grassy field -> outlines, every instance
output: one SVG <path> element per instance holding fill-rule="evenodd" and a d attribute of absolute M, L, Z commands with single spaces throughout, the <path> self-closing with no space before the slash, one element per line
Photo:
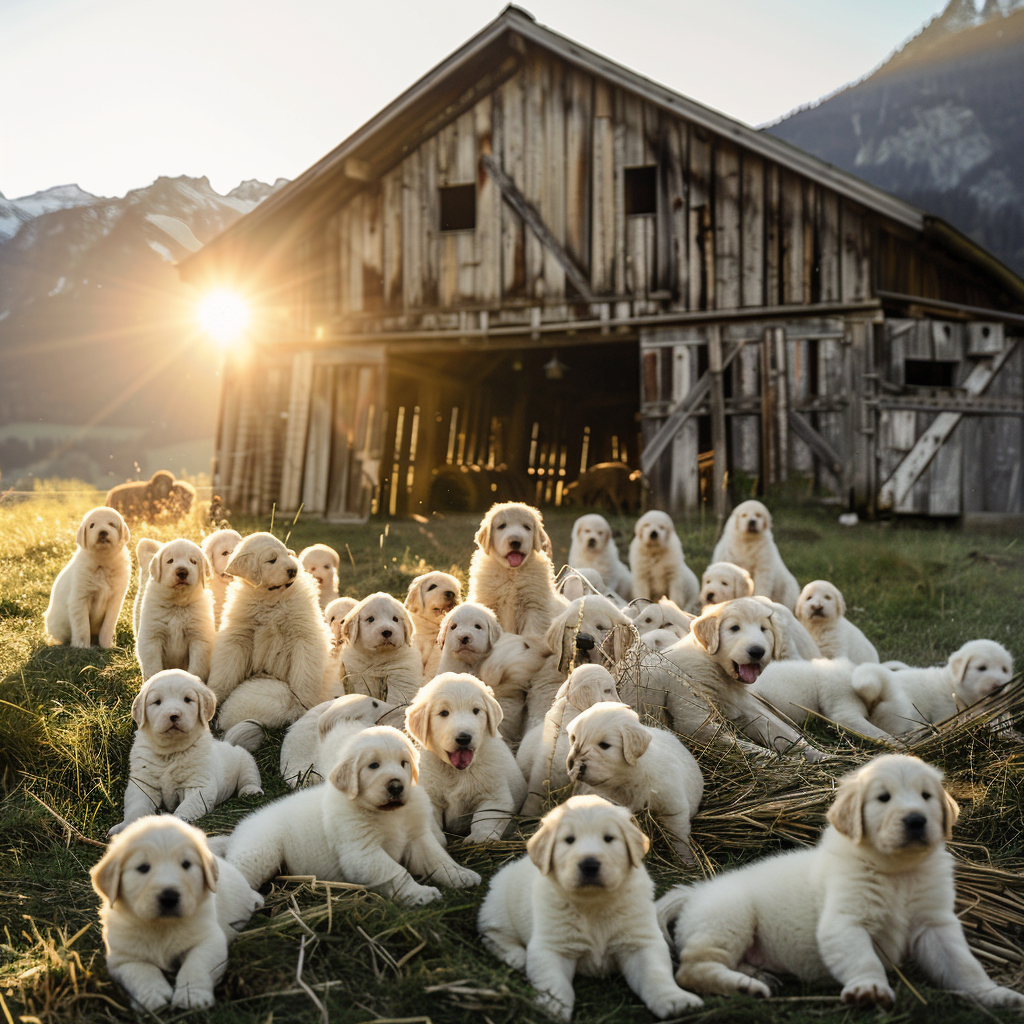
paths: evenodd
<path fill-rule="evenodd" d="M 0 935 L 0 1020 L 83 1022 L 132 1020 L 125 995 L 106 975 L 88 870 L 100 856 L 105 829 L 119 820 L 133 729 L 129 709 L 140 682 L 130 627 L 131 588 L 112 651 L 49 647 L 43 640 L 42 619 L 52 581 L 73 550 L 77 521 L 101 496 L 50 494 L 0 508 Z M 491 1023 L 538 1018 L 526 980 L 482 951 L 473 926 L 481 892 L 449 892 L 443 902 L 421 910 L 400 909 L 372 893 L 304 880 L 274 883 L 266 905 L 232 947 L 230 963 L 211 1014 L 164 1013 L 161 1018 L 245 1022 L 424 1020 Z M 968 638 L 991 637 L 1024 658 L 1020 613 L 1024 603 L 1024 545 L 1011 535 L 969 533 L 929 526 L 866 524 L 844 531 L 832 512 L 812 507 L 776 511 L 776 540 L 798 579 L 829 578 L 844 590 L 850 616 L 876 644 L 882 656 L 917 664 L 938 663 Z M 943 729 L 921 752 L 943 766 L 963 812 L 956 833 L 965 919 L 991 973 L 1012 986 L 1024 982 L 1024 833 L 1024 748 L 996 740 L 982 726 Z M 877 750 L 816 730 L 837 756 L 823 765 L 698 753 L 707 779 L 705 800 L 693 826 L 699 873 L 816 837 L 835 777 Z M 322 540 L 342 553 L 342 592 L 358 596 L 381 589 L 403 598 L 410 579 L 430 567 L 466 576 L 477 515 L 464 514 L 354 527 L 277 521 L 273 531 L 295 549 Z M 842 1008 L 836 990 L 814 991 L 787 981 L 773 1003 L 714 997 L 686 1020 L 706 1022 L 914 1021 L 1020 1019 L 1012 1013 L 994 1014 L 930 989 L 911 967 L 897 985 L 897 1006 L 891 1013 Z M 621 980 L 577 979 L 577 1021 L 589 1024 L 651 1020 Z M 451 841 L 454 857 L 488 877 L 505 861 L 523 853 L 519 836 L 487 850 Z M 648 863 L 661 891 L 688 874 L 649 818 L 641 820 L 655 840 Z M 688 561 L 700 573 L 716 540 L 714 521 L 697 517 L 679 526 Z M 211 833 L 227 831 L 257 800 L 235 798 L 196 824 Z M 277 774 L 279 735 L 257 754 L 269 797 L 286 791 Z M 557 564 L 564 562 L 575 512 L 547 516 Z M 199 540 L 208 526 L 199 516 L 172 532 Z M 625 553 L 632 523 L 613 519 Z M 241 531 L 270 528 L 270 522 L 234 521 Z M 172 530 L 162 527 L 135 533 L 169 540 Z"/>

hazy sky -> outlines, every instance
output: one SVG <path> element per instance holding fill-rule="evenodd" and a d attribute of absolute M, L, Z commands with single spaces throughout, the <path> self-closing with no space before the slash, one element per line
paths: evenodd
<path fill-rule="evenodd" d="M 294 178 L 500 13 L 502 0 L 287 0 L 0 0 L 0 189 L 9 199 L 72 181 L 96 195 L 121 195 L 162 175 L 208 176 L 215 189 L 224 193 L 246 178 Z M 776 118 L 867 73 L 945 6 L 940 0 L 522 0 L 538 22 L 703 103 L 754 125 Z"/>

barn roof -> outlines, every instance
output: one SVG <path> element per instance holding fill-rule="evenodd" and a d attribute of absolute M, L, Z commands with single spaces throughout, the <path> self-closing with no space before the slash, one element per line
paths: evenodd
<path fill-rule="evenodd" d="M 1024 301 L 1024 282 L 992 255 L 944 221 L 788 143 L 671 90 L 539 24 L 529 12 L 510 4 L 491 22 L 348 137 L 341 144 L 181 264 L 182 277 L 193 281 L 213 263 L 258 262 L 250 246 L 272 236 L 278 244 L 297 237 L 369 181 L 390 169 L 422 141 L 513 74 L 527 42 L 742 147 L 814 181 L 910 229 L 927 234 L 942 247 L 985 267 L 1009 292 Z"/>

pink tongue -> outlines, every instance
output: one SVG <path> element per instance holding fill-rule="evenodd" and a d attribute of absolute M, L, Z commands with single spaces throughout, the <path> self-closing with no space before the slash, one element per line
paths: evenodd
<path fill-rule="evenodd" d="M 465 749 L 458 749 L 448 753 L 448 757 L 451 764 L 458 770 L 463 770 L 469 766 L 475 753 L 471 750 Z"/>
<path fill-rule="evenodd" d="M 518 567 L 524 560 L 524 556 L 521 552 L 515 551 L 511 551 L 506 557 L 508 564 L 512 567 Z"/>
<path fill-rule="evenodd" d="M 745 683 L 750 684 L 756 682 L 760 671 L 757 665 L 752 664 L 738 665 L 738 673 L 741 680 Z"/>

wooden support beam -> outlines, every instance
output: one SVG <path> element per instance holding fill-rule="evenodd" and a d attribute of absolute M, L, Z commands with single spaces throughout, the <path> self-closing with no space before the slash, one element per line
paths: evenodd
<path fill-rule="evenodd" d="M 939 449 L 963 417 L 963 412 L 943 412 L 938 415 L 916 441 L 914 445 L 887 480 L 883 483 L 879 493 L 878 506 L 882 509 L 897 508 L 904 502 L 911 489 L 931 462 Z M 961 387 L 970 395 L 979 395 L 984 392 L 1012 353 L 1016 345 L 1016 339 L 1009 339 L 1005 348 L 989 360 L 978 362 Z"/>
<path fill-rule="evenodd" d="M 586 302 L 594 299 L 589 280 L 549 229 L 536 209 L 522 193 L 511 178 L 505 173 L 491 154 L 484 154 L 479 160 L 492 177 L 500 190 L 503 199 L 510 207 L 534 233 L 543 246 L 550 252 L 578 293 Z"/>
<path fill-rule="evenodd" d="M 819 457 L 830 471 L 838 477 L 842 478 L 843 468 L 843 463 L 840 455 L 800 412 L 790 408 L 788 412 L 788 424 L 794 434 L 806 443 L 815 455 Z"/>
<path fill-rule="evenodd" d="M 727 503 L 725 489 L 727 466 L 727 428 L 724 401 L 724 388 L 723 377 L 724 369 L 720 326 L 711 325 L 709 332 L 708 351 L 709 358 L 711 427 L 714 456 L 713 472 L 714 504 L 719 536 L 724 525 Z"/>

